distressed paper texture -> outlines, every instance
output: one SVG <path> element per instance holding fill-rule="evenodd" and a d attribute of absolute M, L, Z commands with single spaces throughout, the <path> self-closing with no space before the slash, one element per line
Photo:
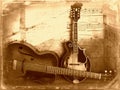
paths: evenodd
<path fill-rule="evenodd" d="M 2 88 L 6 88 L 6 89 L 10 88 L 12 89 L 16 88 L 25 89 L 80 89 L 78 88 L 85 89 L 102 89 L 107 88 L 118 89 L 120 88 L 119 83 L 119 62 L 120 64 L 119 57 L 120 50 L 119 45 L 119 34 L 120 26 L 119 28 L 120 20 L 120 1 L 118 0 L 110 0 L 112 1 L 106 0 L 75 0 L 82 3 L 83 3 L 83 5 L 81 11 L 81 16 L 78 22 L 78 43 L 80 47 L 86 49 L 85 54 L 86 52 L 86 54 L 90 60 L 91 66 L 91 71 L 96 72 L 103 72 L 106 70 L 112 70 L 117 73 L 116 77 L 110 82 L 97 80 L 86 80 L 77 85 L 68 82 L 61 77 L 57 77 L 55 82 L 49 85 L 42 85 L 38 83 L 33 82 L 29 80 L 24 81 L 24 79 L 20 77 L 18 79 L 17 74 L 18 76 L 20 75 L 15 72 L 5 70 L 10 67 L 6 64 L 7 60 L 9 60 L 9 57 L 6 57 L 6 53 L 10 53 L 5 51 L 7 50 L 6 49 L 7 43 L 14 41 L 19 41 L 23 40 L 28 43 L 30 44 L 39 51 L 43 51 L 48 50 L 52 51 L 58 54 L 59 57 L 61 58 L 65 50 L 65 49 L 62 44 L 69 40 L 70 40 L 71 34 L 70 36 L 71 31 L 70 26 L 70 17 L 69 19 L 70 11 L 70 6 L 76 1 L 68 0 L 41 0 L 37 1 L 31 0 L 26 0 L 26 2 L 23 0 L 4 0 L 2 4 L 2 21 L 2 28 L 1 35 L 0 35 L 2 39 L 1 48 L 0 48 L 3 53 L 1 54 L 2 62 L 2 73 L 5 74 L 1 76 L 1 84 Z M 5 69 L 3 68 L 5 65 Z"/>

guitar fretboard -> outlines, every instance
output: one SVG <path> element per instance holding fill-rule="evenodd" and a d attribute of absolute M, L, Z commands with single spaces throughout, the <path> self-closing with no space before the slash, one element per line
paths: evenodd
<path fill-rule="evenodd" d="M 28 62 L 24 62 L 23 68 L 24 66 L 24 72 L 29 71 L 34 71 L 47 73 L 52 74 L 66 75 L 70 76 L 85 77 L 97 79 L 101 79 L 101 74 L 90 72 L 83 71 L 71 69 L 58 67 L 50 66 L 36 64 Z M 19 63 L 18 61 L 17 63 Z"/>

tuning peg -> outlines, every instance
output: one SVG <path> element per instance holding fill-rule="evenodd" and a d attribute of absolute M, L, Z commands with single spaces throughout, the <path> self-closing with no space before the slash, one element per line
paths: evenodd
<path fill-rule="evenodd" d="M 107 74 L 109 72 L 106 70 L 104 70 L 104 73 Z"/>
<path fill-rule="evenodd" d="M 108 70 L 104 70 L 104 81 L 108 80 L 107 79 L 107 77 L 106 77 L 108 73 Z"/>
<path fill-rule="evenodd" d="M 109 73 L 112 74 L 112 70 L 109 70 Z"/>

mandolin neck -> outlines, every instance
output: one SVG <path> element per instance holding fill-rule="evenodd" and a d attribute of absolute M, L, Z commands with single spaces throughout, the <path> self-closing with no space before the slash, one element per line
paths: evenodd
<path fill-rule="evenodd" d="M 78 43 L 77 45 L 78 40 L 78 36 L 77 25 L 77 21 L 73 21 L 73 51 L 74 53 L 78 53 Z"/>
<path fill-rule="evenodd" d="M 15 67 L 14 65 L 14 70 L 18 69 L 21 70 L 19 69 L 23 70 L 24 73 L 26 73 L 26 71 L 33 71 L 46 73 L 53 74 L 66 75 L 71 76 L 84 77 L 97 79 L 101 79 L 101 74 L 90 72 L 83 71 L 71 69 L 57 67 L 51 66 L 41 65 L 29 62 L 23 62 L 19 60 L 14 61 L 16 62 Z"/>

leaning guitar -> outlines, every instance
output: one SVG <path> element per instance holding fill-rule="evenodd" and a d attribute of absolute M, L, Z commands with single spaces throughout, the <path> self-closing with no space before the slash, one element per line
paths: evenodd
<path fill-rule="evenodd" d="M 28 78 L 32 81 L 38 82 L 41 83 L 50 83 L 54 81 L 55 80 L 55 76 L 57 75 L 54 74 L 44 73 L 39 71 L 39 69 L 43 69 L 40 67 L 36 67 L 37 66 L 33 64 L 43 65 L 52 66 L 56 66 L 57 68 L 58 64 L 58 59 L 59 59 L 58 55 L 55 52 L 51 51 L 43 51 L 39 52 L 39 50 L 34 47 L 30 44 L 26 42 L 22 41 L 14 41 L 7 44 L 9 45 L 7 47 L 9 58 L 10 59 L 8 63 L 9 63 L 8 65 L 10 70 L 8 71 L 12 71 L 14 68 L 15 73 L 19 73 L 20 75 L 18 76 L 24 76 L 22 77 Z M 29 63 L 31 64 L 28 66 L 32 68 L 28 70 L 28 69 L 24 66 L 28 64 L 25 63 Z M 22 66 L 18 63 L 15 62 L 23 62 L 21 63 L 25 65 L 21 67 Z M 18 68 L 15 71 L 15 69 L 17 66 Z M 27 71 L 25 72 L 24 73 L 23 75 L 23 70 L 24 71 Z M 36 68 L 34 69 L 36 69 L 36 71 L 32 69 Z"/>
<path fill-rule="evenodd" d="M 33 79 L 31 80 L 34 81 L 41 83 L 45 83 L 44 84 L 53 82 L 55 80 L 55 76 L 58 75 L 65 75 L 67 76 L 85 78 L 85 77 L 89 78 L 98 79 L 105 79 L 103 78 L 110 75 L 107 75 L 99 73 L 90 72 L 78 70 L 67 68 L 58 67 L 58 61 L 59 57 L 58 56 L 55 52 L 49 51 L 44 51 L 40 52 L 31 45 L 25 42 L 14 41 L 14 42 L 9 43 L 8 46 L 9 50 L 8 54 L 12 57 L 10 62 L 9 63 L 10 66 L 12 66 L 11 69 L 16 72 L 14 73 L 19 73 L 20 75 L 18 76 L 26 76 Z"/>
<path fill-rule="evenodd" d="M 85 54 L 85 51 L 78 46 L 78 38 L 77 23 L 78 19 L 79 21 L 80 16 L 80 12 L 82 5 L 81 3 L 76 3 L 72 5 L 71 8 L 70 16 L 71 20 L 71 24 L 72 38 L 71 38 L 72 40 L 65 43 L 65 47 L 67 52 L 66 53 L 63 57 L 61 65 L 63 67 L 72 69 L 86 71 L 90 71 L 90 63 L 88 59 Z M 65 78 L 66 79 L 70 81 L 73 81 L 75 83 L 79 83 L 79 81 L 81 81 L 85 79 L 85 77 L 79 77 L 79 78 L 75 76 L 72 77 L 64 76 Z"/>

